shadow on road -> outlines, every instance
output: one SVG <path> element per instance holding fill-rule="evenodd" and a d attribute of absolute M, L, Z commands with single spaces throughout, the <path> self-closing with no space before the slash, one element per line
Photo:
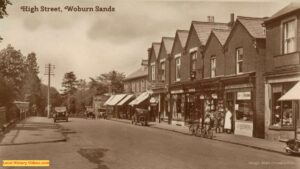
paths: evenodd
<path fill-rule="evenodd" d="M 95 169 L 110 169 L 107 166 L 102 164 L 104 162 L 100 159 L 104 157 L 104 153 L 109 150 L 105 149 L 99 148 L 81 148 L 78 152 L 79 154 L 87 159 L 91 162 L 96 164 L 99 166 Z"/>

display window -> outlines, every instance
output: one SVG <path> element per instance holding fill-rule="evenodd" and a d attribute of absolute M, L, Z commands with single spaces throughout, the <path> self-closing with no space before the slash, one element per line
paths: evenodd
<path fill-rule="evenodd" d="M 271 125 L 277 127 L 282 127 L 293 128 L 294 124 L 294 112 L 296 112 L 297 107 L 296 102 L 290 101 L 278 101 L 281 96 L 283 95 L 290 89 L 295 85 L 295 82 L 291 82 L 293 83 L 289 83 L 273 84 L 271 87 L 272 94 L 271 98 L 272 102 L 272 110 L 271 121 Z"/>

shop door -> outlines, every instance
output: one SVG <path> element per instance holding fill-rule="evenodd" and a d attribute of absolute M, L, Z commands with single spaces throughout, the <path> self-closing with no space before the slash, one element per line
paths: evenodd
<path fill-rule="evenodd" d="M 232 113 L 232 130 L 234 134 L 235 124 L 236 115 L 235 110 L 235 92 L 227 92 L 226 95 L 226 99 L 225 97 L 226 102 L 226 106 Z"/>

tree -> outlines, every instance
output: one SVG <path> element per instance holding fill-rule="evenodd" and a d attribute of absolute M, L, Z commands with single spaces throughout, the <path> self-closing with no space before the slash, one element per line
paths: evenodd
<path fill-rule="evenodd" d="M 0 51 L 0 73 L 2 77 L 6 82 L 8 86 L 13 86 L 14 96 L 20 96 L 20 91 L 24 83 L 24 79 L 26 78 L 26 69 L 25 58 L 19 50 L 15 50 L 11 45 L 9 45 L 4 49 Z"/>
<path fill-rule="evenodd" d="M 75 74 L 73 73 L 75 72 L 68 72 L 66 73 L 65 73 L 62 84 L 64 94 L 68 94 L 70 95 L 74 94 L 74 93 L 77 89 L 78 82 Z"/>
<path fill-rule="evenodd" d="M 0 18 L 3 18 L 4 15 L 8 15 L 7 10 L 6 12 L 6 8 L 8 4 L 11 5 L 13 4 L 8 0 L 0 0 Z"/>
<path fill-rule="evenodd" d="M 101 74 L 98 78 L 98 80 L 109 87 L 111 91 L 109 92 L 116 93 L 121 93 L 125 90 L 124 89 L 123 81 L 125 77 L 124 73 L 122 73 L 118 72 L 114 70 L 112 71 L 107 73 Z"/>

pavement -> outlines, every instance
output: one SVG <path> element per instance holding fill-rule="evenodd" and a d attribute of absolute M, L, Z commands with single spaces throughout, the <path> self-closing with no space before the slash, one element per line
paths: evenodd
<path fill-rule="evenodd" d="M 283 154 L 285 153 L 285 143 L 277 141 L 272 141 L 258 138 L 250 137 L 239 135 L 220 133 L 214 133 L 214 137 L 211 139 L 219 141 L 233 144 L 240 145 L 253 148 L 267 151 L 272 152 Z M 187 126 L 182 126 L 172 125 L 165 123 L 149 122 L 149 127 L 175 132 L 187 135 L 189 134 L 189 130 Z M 111 120 L 124 123 L 131 124 L 131 120 L 122 119 L 113 118 L 109 119 Z"/>
<path fill-rule="evenodd" d="M 53 121 L 54 120 L 43 117 L 30 117 L 23 120 L 18 123 L 12 128 L 2 137 L 0 142 L 0 146 L 9 145 L 31 144 L 40 143 L 55 142 L 62 141 L 66 141 L 66 137 L 62 134 L 62 129 L 57 124 L 53 123 Z"/>

